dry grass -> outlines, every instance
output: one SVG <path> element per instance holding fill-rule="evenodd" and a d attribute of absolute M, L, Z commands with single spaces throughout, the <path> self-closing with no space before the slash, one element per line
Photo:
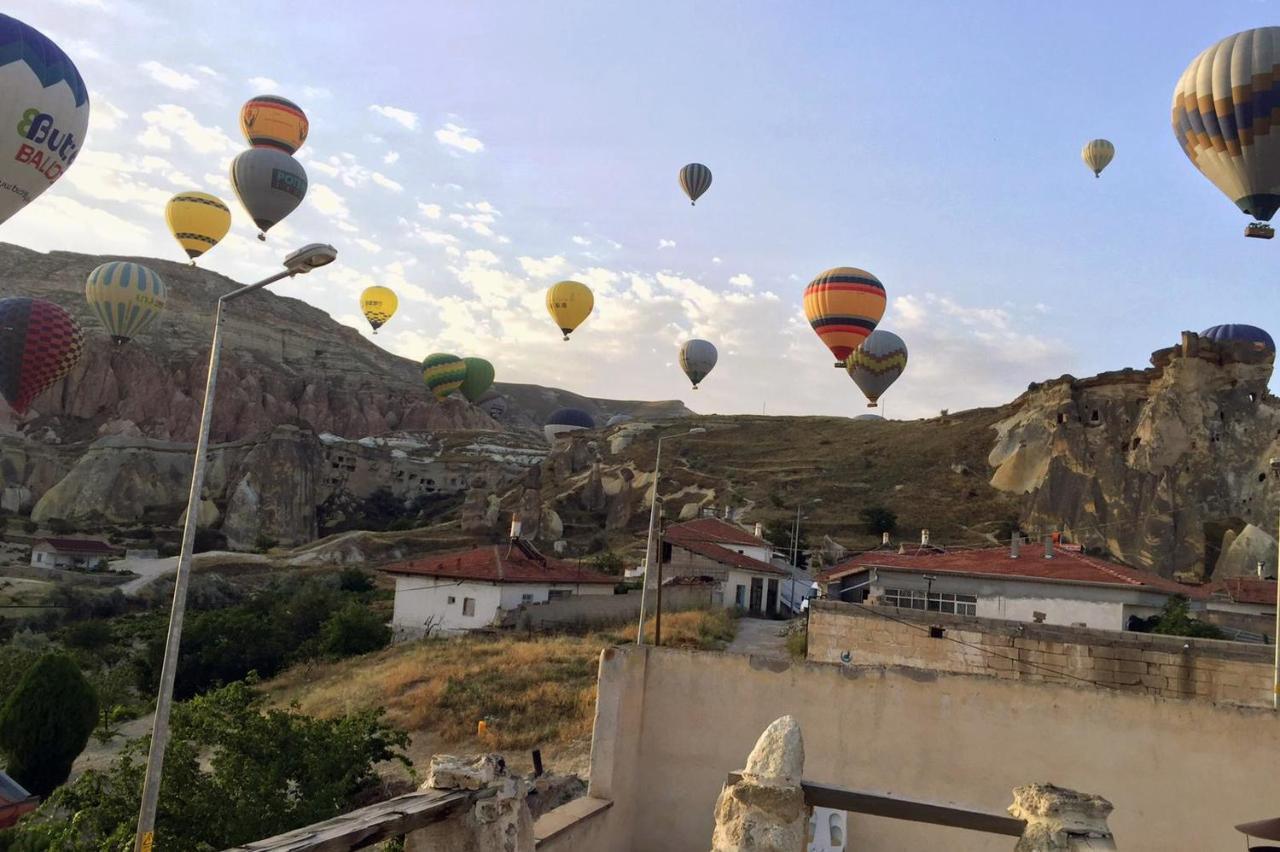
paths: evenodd
<path fill-rule="evenodd" d="M 716 610 L 711 612 L 697 611 L 681 612 L 663 615 L 662 624 L 662 646 L 708 650 L 723 650 L 733 639 L 736 633 L 736 624 L 729 610 Z M 614 632 L 620 641 L 633 641 L 635 634 L 634 626 Z M 645 629 L 646 641 L 653 643 L 655 634 L 655 622 L 653 618 L 646 620 Z"/>

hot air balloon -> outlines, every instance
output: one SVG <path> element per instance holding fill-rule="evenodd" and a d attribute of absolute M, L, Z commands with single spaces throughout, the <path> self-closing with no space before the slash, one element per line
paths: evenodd
<path fill-rule="evenodd" d="M 23 297 L 0 298 L 0 393 L 18 414 L 24 413 L 35 399 L 72 369 L 80 358 L 83 346 L 83 331 L 76 321 L 61 307 L 48 301 Z"/>
<path fill-rule="evenodd" d="M 241 109 L 240 122 L 242 131 L 251 146 L 273 148 L 290 155 L 294 154 L 306 140 L 309 126 L 307 116 L 295 103 L 282 97 L 270 95 L 259 95 L 247 101 Z"/>
<path fill-rule="evenodd" d="M 1260 352 L 1268 352 L 1274 354 L 1276 350 L 1274 341 L 1269 333 L 1263 329 L 1251 325 L 1239 324 L 1226 324 L 1211 327 L 1200 333 L 1200 337 L 1220 343 L 1233 343 L 1244 344 L 1248 347 Z"/>
<path fill-rule="evenodd" d="M 465 377 L 460 387 L 462 395 L 471 403 L 476 403 L 491 387 L 495 378 L 495 371 L 493 365 L 485 359 L 476 357 L 467 357 L 463 359 L 465 366 Z"/>
<path fill-rule="evenodd" d="M 697 389 L 700 382 L 709 374 L 716 364 L 718 355 L 715 346 L 708 341 L 700 339 L 691 339 L 681 345 L 679 351 L 679 361 L 681 368 L 692 383 L 693 389 Z"/>
<path fill-rule="evenodd" d="M 161 277 L 149 268 L 133 262 L 113 261 L 98 266 L 87 277 L 85 286 L 86 300 L 98 315 L 104 327 L 118 344 L 124 343 L 144 331 L 163 311 L 167 301 L 167 289 Z"/>
<path fill-rule="evenodd" d="M 821 273 L 806 286 L 803 299 L 804 312 L 812 327 L 837 360 L 835 366 L 842 369 L 850 353 L 860 345 L 875 328 L 885 311 L 886 299 L 884 287 L 876 277 L 865 270 L 849 267 L 837 267 Z"/>
<path fill-rule="evenodd" d="M 570 408 L 563 408 L 555 411 L 550 415 L 544 427 L 544 434 L 549 442 L 555 443 L 556 438 L 566 433 L 595 427 L 594 421 L 590 414 L 580 409 Z"/>
<path fill-rule="evenodd" d="M 585 321 L 592 311 L 594 302 L 591 290 L 585 285 L 579 282 L 566 280 L 554 284 L 547 290 L 546 301 L 548 312 L 563 333 L 565 342 L 569 340 L 569 334 Z"/>
<path fill-rule="evenodd" d="M 0 124 L 7 140 L 0 155 L 0 223 L 4 222 L 51 186 L 72 164 L 84 142 L 90 110 L 87 88 L 75 66 L 64 52 L 37 30 L 7 15 L 0 14 Z"/>
<path fill-rule="evenodd" d="M 374 333 L 393 316 L 398 306 L 398 300 L 395 294 L 391 289 L 381 286 L 372 286 L 363 290 L 360 299 L 361 308 L 364 315 L 372 327 Z"/>
<path fill-rule="evenodd" d="M 1265 224 L 1280 207 L 1280 133 L 1271 132 L 1277 90 L 1272 80 L 1280 69 L 1280 27 L 1267 27 L 1239 32 L 1212 45 L 1194 58 L 1178 80 L 1173 93 L 1171 122 L 1175 137 L 1194 166 L 1245 213 L 1257 220 L 1246 228 L 1246 236 L 1271 239 L 1275 231 Z"/>
<path fill-rule="evenodd" d="M 265 147 L 247 149 L 234 159 L 231 166 L 231 182 L 236 193 L 245 209 L 260 229 L 259 240 L 265 240 L 265 232 L 296 209 L 305 196 L 308 184 L 305 170 L 292 156 L 279 150 Z"/>
<path fill-rule="evenodd" d="M 1098 177 L 1114 157 L 1115 151 L 1114 145 L 1109 140 L 1098 138 L 1085 144 L 1081 153 L 1082 158 L 1086 166 Z"/>
<path fill-rule="evenodd" d="M 878 328 L 868 336 L 861 346 L 849 355 L 846 361 L 846 368 L 850 376 L 867 398 L 869 408 L 877 407 L 879 398 L 897 379 L 904 372 L 908 355 L 905 343 L 894 333 Z"/>
<path fill-rule="evenodd" d="M 712 174 L 708 167 L 700 163 L 690 163 L 681 168 L 679 172 L 679 181 L 682 188 L 691 201 L 691 206 L 696 205 L 696 201 L 708 190 L 712 182 Z"/>
<path fill-rule="evenodd" d="M 213 247 L 228 233 L 231 223 L 230 210 L 219 198 L 206 193 L 193 191 L 176 194 L 167 202 L 165 210 L 166 221 L 171 231 L 194 265 L 195 259 Z"/>
<path fill-rule="evenodd" d="M 426 357 L 422 362 L 422 374 L 424 382 L 438 400 L 443 400 L 458 389 L 466 378 L 467 366 L 460 357 L 447 353 L 435 353 Z"/>
<path fill-rule="evenodd" d="M 606 423 L 606 427 L 612 427 L 630 422 L 634 419 L 631 415 L 623 413 L 618 413 L 610 417 Z"/>

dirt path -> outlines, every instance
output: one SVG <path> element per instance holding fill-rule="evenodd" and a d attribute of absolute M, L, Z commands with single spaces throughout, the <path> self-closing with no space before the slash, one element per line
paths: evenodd
<path fill-rule="evenodd" d="M 742 618 L 737 621 L 737 632 L 733 642 L 727 647 L 726 652 L 786 660 L 791 659 L 785 645 L 785 638 L 782 634 L 786 626 L 786 621 L 751 618 Z"/>

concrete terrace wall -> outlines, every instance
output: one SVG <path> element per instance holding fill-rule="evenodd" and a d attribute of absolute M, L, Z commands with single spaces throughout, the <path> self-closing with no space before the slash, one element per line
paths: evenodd
<path fill-rule="evenodd" d="M 568 629 L 614 623 L 638 618 L 641 600 L 640 590 L 633 590 L 624 595 L 596 595 L 574 596 L 542 603 L 524 604 L 503 615 L 502 626 L 525 630 L 555 629 L 560 628 Z M 709 608 L 712 602 L 712 589 L 708 586 L 675 586 L 663 588 L 662 603 L 664 613 Z M 655 597 L 651 591 L 649 605 L 651 611 L 655 605 Z"/>
<path fill-rule="evenodd" d="M 605 650 L 601 663 L 590 794 L 615 803 L 586 827 L 591 841 L 576 845 L 572 830 L 556 848 L 653 852 L 704 852 L 711 840 L 714 802 L 728 771 L 741 768 L 760 731 L 780 715 L 793 714 L 802 725 L 807 756 L 805 776 L 811 780 L 999 813 L 1010 803 L 1013 786 L 1043 780 L 1108 797 L 1117 808 L 1110 821 L 1120 849 L 1130 852 L 1240 848 L 1242 838 L 1230 826 L 1272 814 L 1279 787 L 1273 761 L 1280 748 L 1280 726 L 1271 710 L 1023 681 L 891 667 L 777 663 L 744 656 L 631 646 Z M 941 848 L 952 852 L 1010 852 L 1013 839 L 853 814 L 848 823 L 849 848 L 864 852 Z"/>
<path fill-rule="evenodd" d="M 1060 683 L 1094 689 L 1099 685 L 1125 691 L 1271 707 L 1273 647 L 1170 636 L 1045 625 L 821 601 L 813 603 L 809 621 L 808 653 L 810 661 L 840 664 L 845 653 L 854 665 L 899 665 L 938 671 L 987 675 L 1002 679 Z M 946 638 L 930 638 L 930 626 L 944 627 Z"/>

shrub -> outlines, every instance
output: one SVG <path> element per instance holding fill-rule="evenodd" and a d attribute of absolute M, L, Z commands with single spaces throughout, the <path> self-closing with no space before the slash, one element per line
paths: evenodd
<path fill-rule="evenodd" d="M 597 572 L 612 576 L 619 576 L 623 574 L 625 566 L 625 560 L 618 554 L 611 550 L 606 550 L 593 556 L 588 562 L 588 566 Z"/>
<path fill-rule="evenodd" d="M 22 525 L 23 530 L 28 534 L 34 534 L 39 529 L 39 524 L 33 520 L 25 520 Z"/>
<path fill-rule="evenodd" d="M 200 553 L 219 550 L 225 550 L 227 546 L 226 536 L 219 530 L 203 528 L 198 528 L 194 536 L 193 553 Z"/>
<path fill-rule="evenodd" d="M 344 657 L 368 653 L 385 647 L 390 641 L 392 632 L 380 616 L 360 604 L 352 602 L 331 615 L 321 630 L 321 648 L 326 655 L 333 657 Z"/>
<path fill-rule="evenodd" d="M 787 634 L 785 644 L 787 650 L 793 658 L 803 660 L 807 658 L 807 641 L 808 637 L 807 630 L 801 630 Z"/>
<path fill-rule="evenodd" d="M 72 660 L 62 654 L 48 654 L 35 663 L 25 674 L 0 711 L 0 748 L 6 757 L 8 774 L 34 794 L 45 798 L 67 779 L 74 761 L 84 748 L 97 720 L 98 700 L 92 687 Z"/>
<path fill-rule="evenodd" d="M 874 535 L 880 535 L 887 532 L 891 534 L 896 531 L 897 517 L 894 512 L 885 507 L 879 505 L 866 507 L 861 510 L 860 515 L 869 532 Z"/>
<path fill-rule="evenodd" d="M 346 592 L 361 593 L 373 590 L 374 586 L 374 579 L 372 575 L 358 568 L 344 568 L 339 575 L 339 589 Z"/>
<path fill-rule="evenodd" d="M 75 532 L 76 528 L 73 524 L 66 520 L 61 518 L 49 518 L 46 523 L 48 529 L 55 535 L 67 535 Z"/>
<path fill-rule="evenodd" d="M 68 647 L 91 651 L 100 649 L 109 644 L 113 638 L 110 627 L 105 621 L 97 620 L 89 620 L 73 624 L 66 629 L 63 635 L 63 641 Z"/>
<path fill-rule="evenodd" d="M 277 546 L 278 540 L 265 534 L 259 534 L 255 541 L 255 548 L 260 552 L 266 552 Z"/>

